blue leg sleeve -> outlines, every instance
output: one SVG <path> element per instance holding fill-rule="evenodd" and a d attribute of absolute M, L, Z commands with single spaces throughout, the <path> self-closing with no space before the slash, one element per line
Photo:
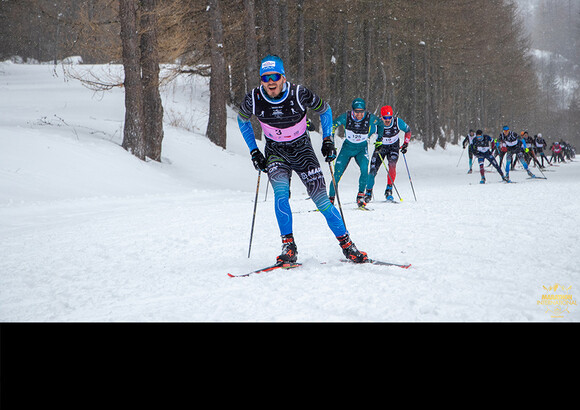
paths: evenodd
<path fill-rule="evenodd" d="M 281 236 L 293 233 L 293 223 L 291 210 L 289 202 L 290 182 L 290 173 L 280 168 L 279 168 L 274 172 L 269 172 L 270 181 L 273 188 L 275 199 L 275 212 Z"/>
<path fill-rule="evenodd" d="M 346 228 L 342 220 L 340 213 L 337 208 L 328 201 L 328 207 L 322 208 L 317 204 L 318 208 L 326 219 L 328 225 L 331 230 L 336 237 L 342 236 L 347 233 Z"/>
<path fill-rule="evenodd" d="M 528 165 L 524 158 L 524 157 L 523 153 L 519 152 L 518 155 L 518 157 L 521 163 L 525 170 L 528 170 Z"/>

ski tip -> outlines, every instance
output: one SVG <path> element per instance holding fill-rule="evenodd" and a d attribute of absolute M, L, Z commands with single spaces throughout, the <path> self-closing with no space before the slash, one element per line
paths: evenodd
<path fill-rule="evenodd" d="M 249 274 L 241 274 L 237 275 L 229 273 L 227 273 L 227 276 L 230 278 L 234 278 L 247 277 L 251 275 Z"/>
<path fill-rule="evenodd" d="M 377 260 L 369 259 L 368 259 L 367 263 L 370 263 L 378 265 L 394 266 L 402 268 L 407 269 L 412 266 L 410 265 L 412 264 L 402 264 L 387 262 Z"/>
<path fill-rule="evenodd" d="M 296 263 L 291 263 L 285 264 L 279 263 L 263 268 L 256 270 L 243 274 L 235 274 L 227 273 L 227 276 L 231 278 L 247 277 L 254 274 L 260 274 L 258 273 L 268 272 L 279 268 L 288 270 L 294 268 L 298 267 L 302 265 L 302 263 L 294 262 Z"/>
<path fill-rule="evenodd" d="M 301 263 L 296 262 L 294 263 L 282 264 L 281 267 L 283 269 L 290 269 L 301 266 L 303 264 Z"/>
<path fill-rule="evenodd" d="M 382 261 L 369 258 L 364 261 L 357 264 L 370 264 L 386 266 L 393 266 L 402 268 L 407 269 L 412 266 L 410 265 L 412 264 L 401 264 L 389 262 Z M 356 263 L 348 259 L 341 259 L 341 262 Z"/>

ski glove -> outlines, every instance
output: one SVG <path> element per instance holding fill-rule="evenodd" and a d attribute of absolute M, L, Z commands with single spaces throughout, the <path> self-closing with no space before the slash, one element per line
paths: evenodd
<path fill-rule="evenodd" d="M 377 140 L 374 144 L 375 148 L 380 148 L 382 145 L 383 144 L 382 141 Z"/>
<path fill-rule="evenodd" d="M 251 151 L 251 156 L 253 164 L 256 170 L 264 172 L 267 172 L 266 167 L 267 167 L 267 163 L 266 159 L 259 149 L 255 149 Z"/>
<path fill-rule="evenodd" d="M 333 142 L 330 137 L 328 137 L 323 140 L 321 151 L 324 157 L 326 162 L 332 162 L 335 158 L 336 160 L 336 149 Z"/>
<path fill-rule="evenodd" d="M 400 149 L 400 150 L 404 155 L 407 151 L 408 143 L 404 142 L 406 143 L 403 143 Z"/>

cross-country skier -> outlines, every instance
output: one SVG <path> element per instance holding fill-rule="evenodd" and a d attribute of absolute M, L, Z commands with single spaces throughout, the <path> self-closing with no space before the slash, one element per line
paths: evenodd
<path fill-rule="evenodd" d="M 497 151 L 500 158 L 499 161 L 499 165 L 501 169 L 503 161 L 503 160 L 507 151 L 507 147 L 505 142 L 501 138 L 497 138 L 495 141 Z"/>
<path fill-rule="evenodd" d="M 473 151 L 472 143 L 475 136 L 474 130 L 470 129 L 468 133 L 464 139 L 462 144 L 464 150 L 467 146 L 468 147 L 469 167 L 468 174 L 472 174 L 473 156 L 474 152 Z"/>
<path fill-rule="evenodd" d="M 574 157 L 575 157 L 575 151 L 574 147 L 570 144 L 562 140 L 561 139 L 560 143 L 562 147 L 563 153 L 564 158 L 571 162 Z"/>
<path fill-rule="evenodd" d="M 381 118 L 384 125 L 384 129 L 382 134 L 378 134 L 375 144 L 375 149 L 371 161 L 368 180 L 365 195 L 365 202 L 370 202 L 372 198 L 372 193 L 377 173 L 384 160 L 388 162 L 387 183 L 385 194 L 387 201 L 393 201 L 392 190 L 396 175 L 396 167 L 399 156 L 399 150 L 404 154 L 406 153 L 411 136 L 411 130 L 404 120 L 393 114 L 393 110 L 391 106 L 386 105 L 381 108 Z M 400 131 L 404 132 L 404 140 L 402 145 L 400 145 L 399 134 Z"/>
<path fill-rule="evenodd" d="M 508 181 L 507 177 L 505 177 L 499 165 L 493 156 L 491 148 L 493 144 L 493 139 L 488 135 L 483 135 L 482 130 L 476 130 L 475 137 L 472 142 L 474 155 L 476 156 L 479 164 L 480 170 L 481 179 L 480 183 L 484 184 L 486 182 L 484 166 L 484 160 L 487 159 L 496 169 L 504 181 Z"/>
<path fill-rule="evenodd" d="M 509 182 L 509 173 L 511 168 L 512 156 L 515 155 L 522 165 L 527 172 L 530 177 L 535 178 L 535 175 L 529 170 L 528 165 L 523 156 L 523 150 L 528 148 L 526 146 L 525 140 L 519 138 L 517 134 L 509 129 L 509 126 L 504 126 L 503 130 L 498 139 L 499 139 L 505 142 L 507 150 L 506 155 L 506 161 L 505 176 Z"/>
<path fill-rule="evenodd" d="M 541 168 L 544 168 L 544 158 L 546 159 L 547 163 L 551 165 L 551 163 L 544 151 L 544 149 L 548 147 L 547 146 L 545 139 L 543 138 L 541 133 L 538 133 L 538 134 L 534 136 L 534 144 L 536 153 L 541 159 Z"/>
<path fill-rule="evenodd" d="M 332 137 L 332 108 L 316 94 L 304 86 L 287 82 L 283 62 L 278 56 L 268 55 L 261 61 L 260 68 L 261 84 L 246 95 L 240 107 L 238 118 L 238 125 L 251 154 L 255 169 L 267 173 L 274 192 L 275 212 L 282 240 L 282 252 L 277 258 L 277 263 L 283 264 L 297 262 L 297 247 L 294 240 L 292 214 L 289 201 L 289 187 L 292 171 L 296 172 L 305 186 L 310 197 L 326 220 L 329 227 L 337 238 L 344 254 L 351 261 L 361 263 L 367 260 L 367 254 L 358 250 L 350 237 L 339 212 L 328 198 L 324 176 L 307 131 L 307 109 L 311 108 L 320 115 L 323 138 L 322 151 L 326 161 L 330 162 L 336 158 L 336 151 Z M 266 138 L 265 155 L 258 148 L 250 120 L 252 114 L 258 118 Z"/>
<path fill-rule="evenodd" d="M 564 163 L 566 162 L 563 155 L 563 148 L 559 141 L 555 141 L 550 148 L 552 152 L 552 157 L 551 159 L 552 163 L 560 162 Z"/>
<path fill-rule="evenodd" d="M 345 136 L 345 140 L 337 157 L 334 174 L 337 186 L 351 159 L 354 158 L 360 170 L 359 185 L 358 192 L 356 200 L 359 207 L 364 207 L 366 204 L 364 200 L 364 193 L 368 178 L 369 159 L 368 148 L 368 139 L 373 133 L 383 133 L 383 123 L 373 114 L 367 111 L 365 101 L 361 98 L 356 98 L 352 103 L 352 110 L 343 113 L 333 120 L 332 136 L 333 140 L 337 127 L 344 126 Z M 330 184 L 329 196 L 332 203 L 334 203 L 335 191 L 334 185 Z"/>
<path fill-rule="evenodd" d="M 540 167 L 540 163 L 537 159 L 535 152 L 534 139 L 529 135 L 528 131 L 522 131 L 521 135 L 524 140 L 526 144 L 527 149 L 524 150 L 524 158 L 530 165 L 534 160 L 534 164 L 538 167 Z"/>

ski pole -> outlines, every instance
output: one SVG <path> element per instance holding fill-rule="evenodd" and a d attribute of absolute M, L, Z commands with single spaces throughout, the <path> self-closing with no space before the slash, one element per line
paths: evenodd
<path fill-rule="evenodd" d="M 531 154 L 532 152 L 532 157 L 535 162 L 537 166 L 537 168 L 545 179 L 547 179 L 545 175 L 542 171 L 541 169 L 540 162 L 538 161 L 536 156 L 534 152 L 530 149 Z"/>
<path fill-rule="evenodd" d="M 345 227 L 346 229 L 346 225 L 340 200 L 337 184 L 335 179 L 333 170 L 331 162 L 328 162 L 331 176 L 332 177 L 332 181 L 334 188 L 338 205 L 342 220 Z"/>
<path fill-rule="evenodd" d="M 539 167 L 539 163 L 538 162 L 538 166 L 537 168 L 545 179 L 547 179 L 547 178 L 543 172 L 542 171 L 540 165 Z"/>
<path fill-rule="evenodd" d="M 264 201 L 265 202 L 267 201 L 268 193 L 268 189 L 270 184 L 268 182 L 266 189 Z"/>
<path fill-rule="evenodd" d="M 408 167 L 406 157 L 404 153 L 403 156 L 405 163 L 406 167 L 410 182 L 413 193 L 415 200 L 416 202 L 417 200 L 414 189 L 412 181 Z"/>
<path fill-rule="evenodd" d="M 458 167 L 462 158 L 464 151 L 465 153 L 465 147 L 462 151 L 461 155 L 457 164 L 456 167 Z"/>
<path fill-rule="evenodd" d="M 258 197 L 260 182 L 261 172 L 263 171 L 258 171 L 258 175 L 257 182 L 255 198 L 253 212 L 253 216 L 252 220 L 250 237 L 248 254 L 248 258 L 250 258 L 251 248 L 255 221 L 257 205 Z"/>
<path fill-rule="evenodd" d="M 402 202 L 403 201 L 400 195 L 392 177 L 390 173 L 384 160 L 384 159 L 380 153 L 381 152 L 377 152 L 377 153 L 383 164 L 388 175 L 387 183 L 388 185 L 388 179 L 390 178 L 392 182 L 392 184 L 399 198 L 400 202 Z"/>

